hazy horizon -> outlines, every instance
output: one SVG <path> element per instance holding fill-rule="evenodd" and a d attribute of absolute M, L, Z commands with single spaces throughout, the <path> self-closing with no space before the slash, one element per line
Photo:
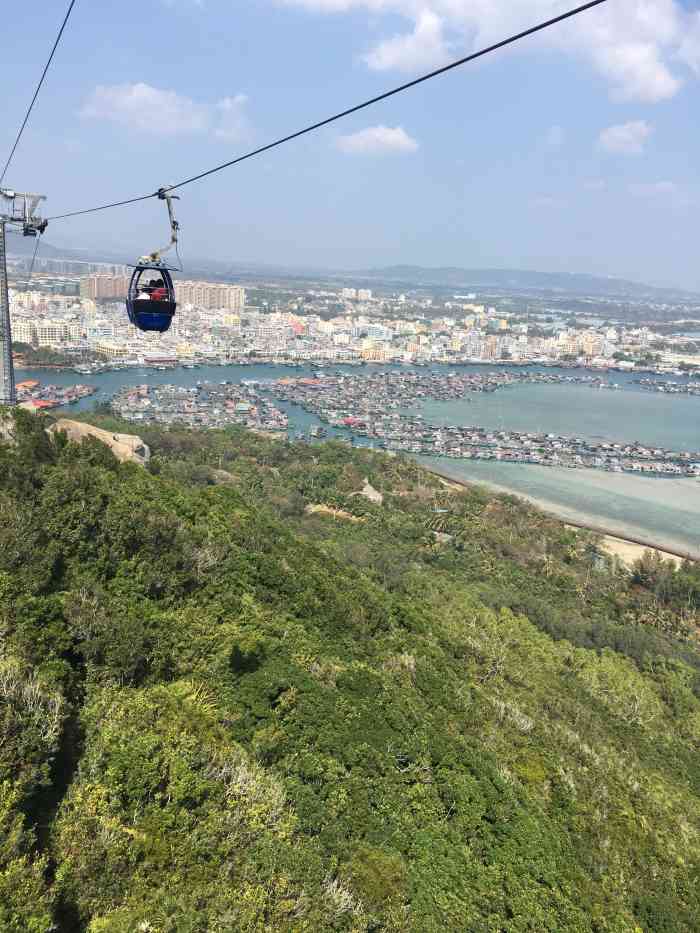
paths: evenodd
<path fill-rule="evenodd" d="M 185 268 L 206 267 L 207 263 L 229 265 L 236 267 L 255 267 L 292 274 L 328 274 L 351 275 L 369 273 L 380 273 L 399 268 L 411 268 L 428 272 L 438 272 L 444 270 L 453 270 L 468 273 L 481 274 L 489 272 L 500 273 L 535 274 L 544 276 L 579 277 L 590 277 L 602 281 L 621 281 L 644 287 L 683 291 L 700 294 L 700 284 L 694 288 L 670 281 L 654 281 L 651 277 L 633 278 L 620 274 L 602 274 L 579 268 L 556 270 L 541 268 L 511 266 L 506 264 L 485 266 L 456 265 L 449 263 L 436 263 L 399 261 L 389 264 L 376 264 L 363 266 L 337 265 L 325 265 L 321 262 L 298 263 L 251 258 L 247 259 L 222 256 L 200 256 L 185 257 Z M 129 263 L 133 258 L 125 247 L 86 246 L 73 246 L 63 242 L 58 238 L 52 242 L 50 231 L 45 237 L 44 247 L 54 250 L 85 255 L 85 261 L 101 261 L 96 257 L 104 256 L 106 261 Z M 12 237 L 8 245 L 8 253 L 24 255 L 32 254 L 34 246 L 33 241 L 23 244 L 21 239 Z M 15 249 L 22 242 L 22 249 Z M 43 258 L 55 258 L 50 255 Z"/>

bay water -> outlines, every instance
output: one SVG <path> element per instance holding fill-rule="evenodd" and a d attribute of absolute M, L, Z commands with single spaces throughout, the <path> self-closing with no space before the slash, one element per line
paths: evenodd
<path fill-rule="evenodd" d="M 540 431 L 614 441 L 634 441 L 675 449 L 700 450 L 700 398 L 642 391 L 631 374 L 609 374 L 610 381 L 619 383 L 619 390 L 596 389 L 581 385 L 518 384 L 492 393 L 474 393 L 461 400 L 442 402 L 428 401 L 419 409 L 426 421 L 439 424 L 476 425 L 509 430 Z M 656 478 L 591 470 L 574 470 L 533 465 L 420 457 L 423 464 L 461 481 L 480 483 L 530 499 L 561 518 L 603 527 L 623 537 L 636 537 L 655 542 L 657 546 L 700 556 L 700 480 Z M 35 378 L 45 384 L 70 385 L 78 382 L 95 386 L 98 394 L 73 406 L 71 410 L 90 409 L 95 402 L 107 401 L 123 386 L 139 384 L 170 384 L 189 386 L 206 381 L 270 380 L 286 376 L 310 375 L 316 370 L 266 364 L 180 368 L 166 373 L 139 367 L 91 376 L 37 369 L 17 370 L 17 380 Z M 290 417 L 290 435 L 307 431 L 317 420 L 294 405 L 280 404 Z M 342 370 L 360 375 L 373 369 L 330 365 L 326 372 Z M 435 366 L 431 369 L 484 371 L 489 366 Z M 584 370 L 565 370 L 567 375 L 588 375 Z M 375 370 L 386 371 L 396 367 L 381 363 Z"/>

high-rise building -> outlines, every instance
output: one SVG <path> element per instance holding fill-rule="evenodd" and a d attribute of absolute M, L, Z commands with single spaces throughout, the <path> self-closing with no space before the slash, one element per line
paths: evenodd
<path fill-rule="evenodd" d="M 13 343 L 33 344 L 36 340 L 36 327 L 33 322 L 25 320 L 17 320 L 12 318 L 12 331 Z"/>
<path fill-rule="evenodd" d="M 86 324 L 86 335 L 89 341 L 108 340 L 114 338 L 115 334 L 115 327 L 113 322 L 105 318 L 95 316 L 88 320 Z"/>
<path fill-rule="evenodd" d="M 225 310 L 240 314 L 245 309 L 245 289 L 239 286 L 230 285 L 223 283 L 212 283 L 197 281 L 176 281 L 174 284 L 177 303 L 187 304 L 207 310 Z"/>
<path fill-rule="evenodd" d="M 104 263 L 75 260 L 54 259 L 39 257 L 35 262 L 35 272 L 44 272 L 52 274 L 89 276 L 94 275 L 123 277 L 127 275 L 127 267 L 123 264 Z"/>
<path fill-rule="evenodd" d="M 105 299 L 109 298 L 120 299 L 126 298 L 130 278 L 124 275 L 106 275 L 100 274 L 82 277 L 80 283 L 80 294 L 82 298 L 93 299 Z"/>
<path fill-rule="evenodd" d="M 225 310 L 238 313 L 242 312 L 245 306 L 245 289 L 241 287 L 222 283 L 211 283 L 199 281 L 176 281 L 174 284 L 177 303 L 188 304 L 207 310 Z M 82 277 L 80 284 L 80 296 L 85 299 L 122 299 L 126 297 L 129 284 L 129 277 L 125 275 L 96 274 Z"/>
<path fill-rule="evenodd" d="M 82 328 L 78 324 L 61 320 L 40 319 L 35 323 L 36 341 L 39 347 L 52 346 L 56 346 L 68 342 L 72 343 L 80 340 L 82 333 Z"/>

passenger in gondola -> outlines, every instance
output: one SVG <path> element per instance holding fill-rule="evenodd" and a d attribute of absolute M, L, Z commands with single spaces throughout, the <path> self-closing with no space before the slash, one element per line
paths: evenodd
<path fill-rule="evenodd" d="M 165 286 L 163 278 L 159 278 L 158 280 L 154 280 L 154 287 L 151 293 L 151 299 L 157 301 L 164 301 L 168 299 L 168 292 Z"/>
<path fill-rule="evenodd" d="M 152 278 L 147 285 L 140 286 L 138 294 L 136 296 L 136 300 L 150 300 L 152 296 L 152 293 L 156 286 L 156 280 Z"/>

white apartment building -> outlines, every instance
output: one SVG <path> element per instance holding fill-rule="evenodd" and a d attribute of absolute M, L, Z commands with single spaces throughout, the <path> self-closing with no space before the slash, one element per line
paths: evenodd
<path fill-rule="evenodd" d="M 113 322 L 103 318 L 96 318 L 88 319 L 86 326 L 86 334 L 88 341 L 95 341 L 104 339 L 111 340 L 115 335 L 115 326 Z"/>
<path fill-rule="evenodd" d="M 241 314 L 245 307 L 245 289 L 239 286 L 230 285 L 221 283 L 211 283 L 196 281 L 176 281 L 174 284 L 177 303 L 188 304 L 208 310 L 225 310 Z"/>
<path fill-rule="evenodd" d="M 20 343 L 30 344 L 34 344 L 36 339 L 36 328 L 33 322 L 25 320 L 13 320 L 11 324 L 12 336 L 13 340 Z"/>
<path fill-rule="evenodd" d="M 366 327 L 367 336 L 381 341 L 391 340 L 393 336 L 393 332 L 388 328 L 379 324 L 371 324 Z"/>
<path fill-rule="evenodd" d="M 82 326 L 76 323 L 59 320 L 44 319 L 40 320 L 35 323 L 36 342 L 39 347 L 56 346 L 66 343 L 74 343 L 78 341 L 82 338 Z"/>

